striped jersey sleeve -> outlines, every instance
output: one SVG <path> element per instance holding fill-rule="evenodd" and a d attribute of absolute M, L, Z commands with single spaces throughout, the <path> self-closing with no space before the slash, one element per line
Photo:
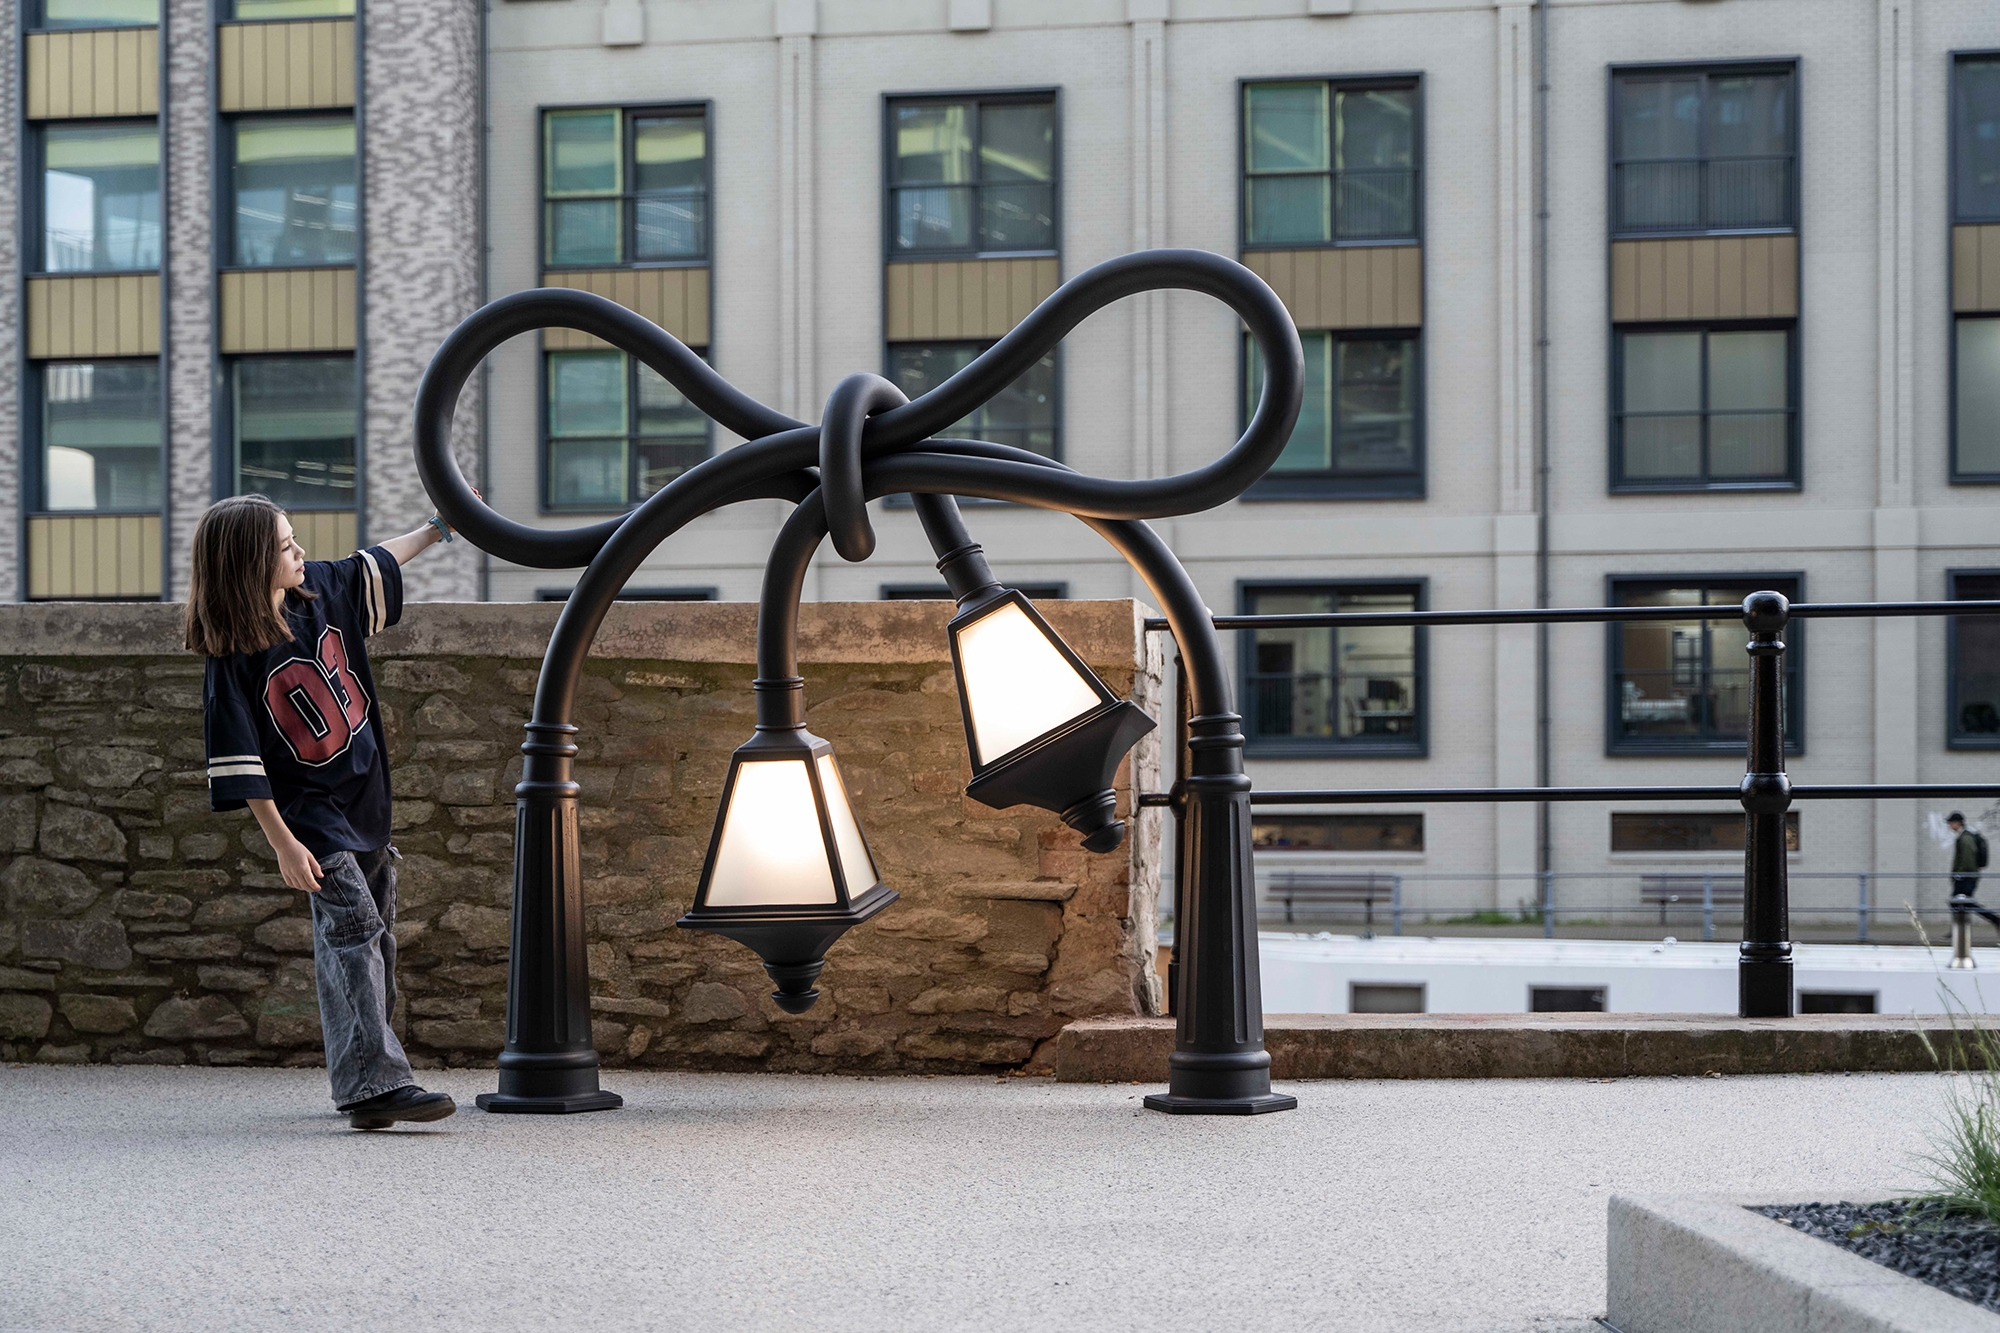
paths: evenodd
<path fill-rule="evenodd" d="M 243 808 L 248 800 L 271 798 L 272 790 L 260 752 L 260 736 L 243 672 L 231 669 L 229 660 L 208 658 L 204 686 L 204 734 L 211 809 L 219 812 Z"/>
<path fill-rule="evenodd" d="M 383 548 L 376 546 L 359 550 L 346 562 L 354 565 L 354 585 L 357 616 L 366 634 L 371 635 L 399 623 L 402 607 L 402 584 L 400 568 L 396 560 Z"/>

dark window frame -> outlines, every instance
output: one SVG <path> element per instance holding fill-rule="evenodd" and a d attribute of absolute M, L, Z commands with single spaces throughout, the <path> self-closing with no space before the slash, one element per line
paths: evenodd
<path fill-rule="evenodd" d="M 161 356 L 117 357 L 96 356 L 49 358 L 24 360 L 23 390 L 19 402 L 20 442 L 21 514 L 25 517 L 57 516 L 72 517 L 163 514 L 167 508 L 170 464 L 166 366 Z M 161 501 L 152 507 L 139 509 L 53 510 L 46 506 L 46 492 L 44 424 L 45 376 L 48 369 L 55 366 L 104 363 L 113 361 L 152 362 L 159 366 L 162 391 L 159 407 L 160 435 Z"/>
<path fill-rule="evenodd" d="M 1725 60 L 1658 62 L 1609 66 L 1606 175 L 1607 211 L 1612 239 L 1677 238 L 1723 235 L 1783 235 L 1799 233 L 1802 213 L 1801 164 L 1803 153 L 1801 62 L 1797 56 Z M 1623 164 L 1618 143 L 1624 79 L 1635 77 L 1701 75 L 1703 105 L 1696 162 L 1702 169 L 1703 211 L 1706 215 L 1706 166 L 1710 162 L 1707 111 L 1710 79 L 1717 76 L 1737 76 L 1781 73 L 1790 79 L 1789 153 L 1780 156 L 1789 162 L 1787 188 L 1790 222 L 1780 225 L 1715 227 L 1705 224 L 1689 228 L 1625 227 L 1619 209 L 1619 169 Z M 1687 159 L 1632 159 L 1650 161 Z"/>
<path fill-rule="evenodd" d="M 1949 331 L 1947 362 L 1949 485 L 2000 485 L 2000 470 L 1973 471 L 1960 468 L 1958 415 L 1958 350 L 1961 325 L 1969 321 L 2000 318 L 2000 312 L 1962 312 L 1948 309 Z M 1956 106 L 1960 68 L 1970 62 L 2000 62 L 2000 49 L 1952 51 L 1948 98 L 1949 165 L 1947 174 L 1949 226 L 2000 224 L 2000 215 L 1961 215 L 1958 162 L 1960 147 L 1959 119 Z"/>
<path fill-rule="evenodd" d="M 366 236 L 365 226 L 366 198 L 364 120 L 359 103 L 349 107 L 217 113 L 219 130 L 212 148 L 216 226 L 212 230 L 213 259 L 217 273 L 354 270 L 356 274 L 357 325 L 362 315 Z M 350 260 L 307 264 L 283 263 L 264 265 L 236 264 L 237 218 L 235 187 L 238 130 L 245 123 L 276 120 L 348 120 L 354 125 L 355 223 L 355 255 Z M 220 301 L 215 312 L 219 339 Z"/>
<path fill-rule="evenodd" d="M 1419 500 L 1427 498 L 1427 442 L 1426 343 L 1421 326 L 1389 329 L 1304 329 L 1301 334 L 1324 334 L 1334 343 L 1372 341 L 1408 341 L 1414 344 L 1411 366 L 1415 381 L 1412 393 L 1414 465 L 1409 471 L 1383 472 L 1342 471 L 1337 469 L 1268 471 L 1249 486 L 1238 498 L 1246 502 L 1317 500 Z M 1240 430 L 1247 428 L 1253 408 L 1248 400 L 1253 340 L 1248 333 L 1239 336 L 1237 376 Z M 1330 420 L 1337 455 L 1339 424 L 1339 384 L 1332 384 L 1332 412 Z"/>
<path fill-rule="evenodd" d="M 1618 845 L 1619 821 L 1625 819 L 1668 820 L 1676 817 L 1731 821 L 1740 828 L 1744 816 L 1740 808 L 1735 810 L 1612 810 L 1607 821 L 1609 854 L 1624 857 L 1697 857 L 1716 856 L 1733 857 L 1741 851 L 1740 845 L 1711 848 L 1652 848 L 1622 847 Z M 1797 856 L 1802 846 L 1802 829 L 1800 811 L 1795 807 L 1785 813 L 1788 855 Z M 1740 879 L 1731 882 L 1740 885 Z"/>
<path fill-rule="evenodd" d="M 1282 77 L 1238 78 L 1236 85 L 1236 131 L 1237 229 L 1239 252 L 1424 245 L 1426 192 L 1425 165 L 1426 148 L 1424 78 L 1422 70 L 1360 74 L 1304 74 Z M 1327 174 L 1331 184 L 1341 173 L 1334 171 L 1331 139 L 1337 132 L 1332 100 L 1336 92 L 1376 89 L 1410 89 L 1413 94 L 1412 161 L 1412 233 L 1400 236 L 1340 239 L 1337 217 L 1331 221 L 1329 240 L 1314 242 L 1250 242 L 1249 237 L 1249 209 L 1250 177 L 1247 151 L 1248 127 L 1248 91 L 1252 86 L 1316 82 L 1327 84 L 1329 101 L 1329 165 L 1327 173 L 1289 173 L 1285 174 Z"/>
<path fill-rule="evenodd" d="M 365 362 L 358 349 L 299 352 L 265 352 L 217 354 L 215 362 L 219 375 L 213 410 L 218 446 L 211 450 L 213 499 L 219 500 L 245 493 L 237 489 L 240 441 L 237 413 L 237 367 L 244 361 L 291 360 L 326 360 L 345 356 L 353 361 L 357 388 L 354 410 L 354 503 L 349 506 L 287 506 L 287 512 L 354 512 L 358 539 L 366 544 L 361 534 L 365 510 Z"/>
<path fill-rule="evenodd" d="M 1252 680 L 1255 662 L 1255 630 L 1239 631 L 1237 638 L 1237 671 L 1247 755 L 1268 758 L 1313 757 L 1409 759 L 1429 757 L 1429 672 L 1427 627 L 1413 627 L 1413 689 L 1415 728 L 1411 737 L 1367 738 L 1264 736 L 1257 732 Z M 1428 610 L 1429 578 L 1238 579 L 1235 599 L 1240 614 L 1255 615 L 1255 597 L 1261 593 L 1328 591 L 1336 593 L 1414 592 L 1414 610 Z"/>
<path fill-rule="evenodd" d="M 1426 854 L 1427 821 L 1423 810 L 1397 810 L 1393 811 L 1317 811 L 1270 813 L 1252 819 L 1253 850 L 1257 855 L 1281 857 L 1312 855 L 1332 855 L 1353 858 L 1392 856 L 1416 858 Z M 1276 846 L 1254 843 L 1254 829 L 1259 824 L 1284 823 L 1304 824 L 1314 821 L 1326 821 L 1330 827 L 1344 821 L 1357 825 L 1385 821 L 1414 821 L 1417 845 L 1410 848 L 1345 849 L 1336 847 Z"/>
<path fill-rule="evenodd" d="M 535 108 L 537 139 L 537 182 L 535 244 L 537 271 L 578 272 L 611 269 L 663 269 L 708 267 L 713 263 L 715 244 L 714 207 L 715 107 L 713 99 L 686 100 L 627 104 L 598 101 L 538 104 Z M 651 116 L 664 117 L 699 113 L 704 125 L 703 196 L 705 216 L 702 253 L 698 256 L 642 261 L 627 258 L 616 263 L 558 264 L 549 257 L 548 213 L 550 201 L 547 119 L 550 113 L 604 111 L 620 113 L 621 191 L 615 197 L 620 203 L 620 252 L 628 256 L 635 251 L 636 210 L 629 206 L 635 195 L 631 188 L 636 143 L 631 128 L 634 119 Z M 713 304 L 713 283 L 709 297 Z"/>
<path fill-rule="evenodd" d="M 537 495 L 538 513 L 544 516 L 609 515 L 628 513 L 644 501 L 633 497 L 620 506 L 555 504 L 551 495 L 552 436 L 550 422 L 551 401 L 549 367 L 551 356 L 580 352 L 616 352 L 623 355 L 626 379 L 626 432 L 627 459 L 626 496 L 636 497 L 637 442 L 643 438 L 637 428 L 638 399 L 637 382 L 639 359 L 619 348 L 549 348 L 537 345 L 537 428 L 538 472 Z M 710 459 L 715 456 L 715 422 L 703 412 L 704 438 Z M 710 348 L 702 346 L 689 349 L 706 361 Z"/>
<path fill-rule="evenodd" d="M 882 345 L 882 376 L 894 383 L 894 351 L 899 347 L 931 347 L 961 345 L 976 345 L 975 357 L 991 349 L 998 339 L 967 338 L 933 338 L 929 339 L 885 340 Z M 1052 432 L 1051 460 L 1062 462 L 1065 454 L 1064 408 L 1064 357 L 1062 344 L 1053 349 Z M 910 507 L 913 503 L 908 495 L 899 493 L 884 498 L 884 503 L 893 508 Z M 959 504 L 1003 504 L 1008 502 L 987 500 L 977 497 L 958 497 Z"/>
<path fill-rule="evenodd" d="M 882 139 L 881 200 L 883 208 L 881 242 L 884 263 L 949 261 L 984 258 L 1061 257 L 1063 246 L 1064 128 L 1061 86 L 1034 87 L 883 93 L 879 102 Z M 897 182 L 893 113 L 898 105 L 946 105 L 969 103 L 982 108 L 988 105 L 1028 105 L 1047 102 L 1051 107 L 1052 127 L 1050 196 L 1051 200 L 1051 244 L 1045 248 L 988 249 L 983 247 L 898 249 L 895 243 L 896 198 L 901 186 Z M 973 156 L 976 171 L 979 160 L 979 118 L 975 117 Z M 976 179 L 969 184 L 976 192 L 984 190 L 984 182 Z M 984 229 L 975 225 L 976 236 Z"/>
<path fill-rule="evenodd" d="M 1959 616 L 1946 617 L 1946 722 L 1947 750 L 2000 750 L 2000 733 L 1967 733 L 1959 727 L 1960 717 L 1958 657 Z M 1959 584 L 1962 578 L 2000 578 L 2000 567 L 1949 568 L 1946 572 L 1946 595 L 1949 600 L 1960 600 Z"/>
<path fill-rule="evenodd" d="M 167 252 L 168 211 L 166 155 L 161 119 L 158 115 L 33 121 L 21 120 L 25 178 L 17 196 L 22 277 L 79 278 L 163 274 Z M 53 271 L 45 267 L 46 248 L 43 175 L 46 169 L 46 130 L 50 128 L 117 126 L 152 126 L 160 160 L 156 166 L 160 200 L 160 264 L 152 268 L 72 270 Z M 59 29 L 63 33 L 97 31 L 92 29 Z M 139 30 L 137 24 L 120 28 L 99 30 Z M 71 360 L 92 358 L 50 358 Z"/>
<path fill-rule="evenodd" d="M 878 600 L 887 601 L 932 600 L 953 600 L 949 589 L 943 583 L 886 583 L 879 586 Z M 1032 601 L 1069 600 L 1069 584 L 1065 581 L 1023 582 L 1017 583 L 1001 580 L 1007 587 L 1020 592 Z"/>
<path fill-rule="evenodd" d="M 155 21 L 148 23 L 123 23 L 101 22 L 72 26 L 52 26 L 47 21 L 45 0 L 29 0 L 20 6 L 21 22 L 20 30 L 23 34 L 38 33 L 85 33 L 89 32 L 141 30 L 162 27 L 158 14 L 165 11 L 166 0 L 159 0 Z"/>
<path fill-rule="evenodd" d="M 1959 73 L 1962 66 L 1972 63 L 2000 63 L 2000 48 L 1956 50 L 1950 53 L 1951 73 L 1948 87 L 1947 128 L 1949 137 L 1948 210 L 1951 225 L 1983 225 L 2000 224 L 2000 213 L 1967 215 L 1962 213 L 1958 186 L 1959 172 L 1958 165 L 1960 145 L 1959 120 L 1956 107 Z"/>
<path fill-rule="evenodd" d="M 1769 320 L 1653 321 L 1612 325 L 1611 349 L 1610 474 L 1608 490 L 1615 495 L 1672 492 L 1778 492 L 1802 490 L 1802 396 L 1799 321 L 1795 318 Z M 1779 479 L 1713 479 L 1710 467 L 1710 377 L 1709 336 L 1714 333 L 1780 331 L 1787 333 L 1786 380 L 1787 414 L 1787 476 Z M 1704 476 L 1698 479 L 1629 479 L 1625 474 L 1624 336 L 1635 333 L 1701 333 L 1701 448 Z M 1685 413 L 1648 413 L 1652 415 L 1689 415 Z"/>
<path fill-rule="evenodd" d="M 1615 621 L 1606 624 L 1605 701 L 1605 755 L 1610 756 L 1661 755 L 1672 756 L 1711 755 L 1744 756 L 1747 742 L 1742 738 L 1714 737 L 1631 737 L 1623 735 L 1618 681 L 1623 669 L 1623 632 L 1626 622 Z M 1714 571 L 1606 575 L 1606 606 L 1624 605 L 1619 599 L 1636 588 L 1681 588 L 1762 590 L 1776 588 L 1794 601 L 1805 599 L 1804 571 Z M 1787 717 L 1784 752 L 1788 757 L 1806 754 L 1806 677 L 1804 621 L 1792 620 L 1785 629 L 1785 676 L 1783 687 Z M 1713 671 L 1712 632 L 1718 624 L 1741 625 L 1739 620 L 1704 620 L 1704 672 Z"/>

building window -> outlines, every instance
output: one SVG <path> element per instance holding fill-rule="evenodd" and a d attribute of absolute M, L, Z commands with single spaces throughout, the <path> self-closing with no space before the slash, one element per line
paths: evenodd
<path fill-rule="evenodd" d="M 983 97 L 896 99 L 887 104 L 889 159 L 888 249 L 892 259 L 945 254 L 1050 253 L 1057 248 L 1057 164 L 1056 109 L 1053 93 Z"/>
<path fill-rule="evenodd" d="M 1530 988 L 1528 1012 L 1541 1013 L 1606 1012 L 1606 989 L 1585 987 L 1534 986 Z"/>
<path fill-rule="evenodd" d="M 553 111 L 544 114 L 544 223 L 546 262 L 552 266 L 593 266 L 700 261 L 708 254 L 709 161 L 706 110 L 698 107 L 633 110 L 611 108 Z"/>
<path fill-rule="evenodd" d="M 305 510 L 351 510 L 355 507 L 357 390 L 353 355 L 241 357 L 231 363 L 234 434 L 234 494 L 262 493 L 284 507 Z"/>
<path fill-rule="evenodd" d="M 42 363 L 35 368 L 40 387 L 38 403 L 40 494 L 34 502 L 39 512 L 152 512 L 161 507 L 161 379 L 158 359 Z"/>
<path fill-rule="evenodd" d="M 1252 823 L 1252 848 L 1265 852 L 1286 852 L 1415 853 L 1424 851 L 1424 816 L 1420 813 L 1254 816 Z"/>
<path fill-rule="evenodd" d="M 1989 54 L 1961 57 L 1955 62 L 1953 96 L 1954 220 L 1959 223 L 2000 223 L 2000 54 Z"/>
<path fill-rule="evenodd" d="M 1797 417 L 1792 328 L 1709 328 L 1683 326 L 1618 330 L 1614 404 L 1613 488 L 1634 490 L 1796 486 L 1798 480 Z"/>
<path fill-rule="evenodd" d="M 355 0 L 235 0 L 230 10 L 235 20 L 281 20 L 317 17 L 349 16 L 355 14 Z"/>
<path fill-rule="evenodd" d="M 35 18 L 34 27 L 45 30 L 82 29 L 132 26 L 150 26 L 159 24 L 159 0 L 42 0 Z"/>
<path fill-rule="evenodd" d="M 1416 238 L 1420 213 L 1418 95 L 1416 82 L 1331 82 L 1322 80 L 1246 84 L 1243 92 L 1244 149 L 1243 235 L 1247 246 L 1289 247 Z"/>
<path fill-rule="evenodd" d="M 36 248 L 43 273 L 86 273 L 159 269 L 161 249 L 159 140 L 155 122 L 49 125 L 40 130 L 40 243 Z"/>
<path fill-rule="evenodd" d="M 1953 480 L 2000 481 L 2000 316 L 1962 316 L 1955 320 L 1953 465 Z"/>
<path fill-rule="evenodd" d="M 1609 625 L 1610 753 L 1707 752 L 1742 753 L 1746 738 L 1749 701 L 1748 635 L 1739 618 L 1667 617 Z M 1735 607 L 1754 590 L 1775 590 L 1797 601 L 1801 579 L 1790 575 L 1684 579 L 1616 578 L 1611 581 L 1611 605 L 1654 608 Z M 1797 754 L 1803 750 L 1803 622 L 1793 621 L 1786 630 L 1782 689 L 1787 752 Z"/>
<path fill-rule="evenodd" d="M 553 351 L 544 353 L 547 409 L 547 508 L 577 510 L 616 510 L 637 504 L 710 455 L 709 420 L 669 382 L 643 363 L 618 351 Z"/>
<path fill-rule="evenodd" d="M 230 187 L 232 194 L 231 264 L 240 267 L 289 267 L 354 264 L 356 257 L 355 121 L 351 115 L 334 116 L 238 118 L 230 128 Z"/>
<path fill-rule="evenodd" d="M 1614 77 L 1613 228 L 1618 235 L 1788 229 L 1796 225 L 1794 77 L 1789 68 L 1692 70 L 1681 68 L 1622 72 Z"/>
<path fill-rule="evenodd" d="M 1336 628 L 1258 628 L 1242 636 L 1246 737 L 1251 748 L 1264 753 L 1290 752 L 1413 755 L 1424 753 L 1422 631 L 1410 626 L 1345 626 Z M 1245 586 L 1240 597 L 1245 615 L 1412 612 L 1423 608 L 1422 584 L 1345 584 Z"/>
<path fill-rule="evenodd" d="M 1740 809 L 1731 811 L 1613 813 L 1610 817 L 1610 851 L 1620 853 L 1691 853 L 1720 852 L 1741 854 L 1745 844 L 1745 816 Z M 1796 853 L 1800 847 L 1799 811 L 1787 811 L 1785 824 L 1786 850 Z"/>
<path fill-rule="evenodd" d="M 1053 349 L 1014 382 L 961 421 L 938 433 L 946 437 L 971 438 L 1016 447 L 1051 458 L 1059 457 L 1056 356 Z M 888 350 L 889 378 L 912 400 L 940 385 L 993 344 L 988 342 L 891 343 Z"/>
<path fill-rule="evenodd" d="M 1422 495 L 1420 340 L 1414 330 L 1389 334 L 1301 331 L 1306 377 L 1300 416 L 1285 449 L 1249 497 L 1406 497 Z M 1261 355 L 1254 340 L 1245 335 L 1246 395 L 1243 420 L 1247 422 L 1263 389 Z"/>
<path fill-rule="evenodd" d="M 2000 615 L 1950 617 L 1949 623 L 1948 742 L 1951 748 L 2000 748 Z M 1948 575 L 1951 600 L 2000 600 L 2000 571 L 1954 571 Z"/>

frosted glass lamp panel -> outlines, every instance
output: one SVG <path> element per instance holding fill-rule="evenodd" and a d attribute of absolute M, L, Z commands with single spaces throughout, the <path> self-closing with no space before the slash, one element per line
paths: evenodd
<path fill-rule="evenodd" d="M 804 759 L 748 761 L 738 766 L 719 838 L 706 901 L 709 907 L 829 904 L 837 902 L 837 893 Z"/>
<path fill-rule="evenodd" d="M 820 754 L 816 759 L 821 784 L 826 800 L 829 819 L 850 898 L 858 897 L 877 884 L 879 876 L 857 822 L 838 769 L 831 754 Z"/>
<path fill-rule="evenodd" d="M 1104 700 L 1019 606 L 1010 602 L 960 629 L 959 648 L 968 708 L 981 764 L 993 761 L 1078 716 L 1098 707 Z"/>

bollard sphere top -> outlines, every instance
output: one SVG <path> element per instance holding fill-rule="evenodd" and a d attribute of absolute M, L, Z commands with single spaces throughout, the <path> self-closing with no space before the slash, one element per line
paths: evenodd
<path fill-rule="evenodd" d="M 1745 626 L 1755 634 L 1776 634 L 1784 629 L 1788 620 L 1789 603 L 1786 597 L 1774 591 L 1758 591 L 1747 596 L 1742 603 Z"/>

